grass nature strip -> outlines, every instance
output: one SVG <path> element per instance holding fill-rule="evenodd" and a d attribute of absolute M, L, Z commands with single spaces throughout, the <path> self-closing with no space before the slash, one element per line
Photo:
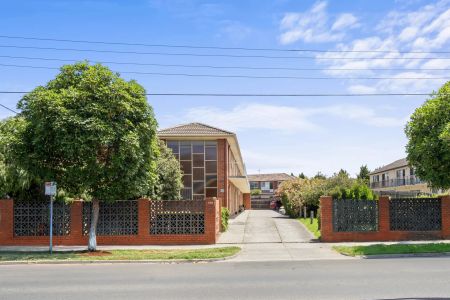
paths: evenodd
<path fill-rule="evenodd" d="M 229 257 L 235 255 L 240 251 L 240 247 L 216 247 L 218 248 L 195 249 L 184 249 L 180 250 L 176 249 L 170 250 L 161 249 L 149 250 L 115 250 L 91 252 L 83 251 L 63 251 L 55 252 L 51 255 L 47 252 L 29 252 L 11 251 L 0 252 L 0 262 L 13 261 L 28 261 L 32 262 L 47 261 L 104 261 L 121 260 L 125 261 L 130 260 L 136 261 L 143 260 L 185 260 L 208 259 L 219 259 Z"/>
<path fill-rule="evenodd" d="M 450 252 L 450 244 L 446 243 L 429 243 L 425 244 L 389 244 L 387 245 L 383 244 L 379 244 L 363 246 L 334 246 L 333 249 L 342 254 L 352 256 L 366 255 L 368 256 L 373 255 L 396 254 L 404 254 L 427 253 L 441 253 Z"/>
<path fill-rule="evenodd" d="M 313 219 L 313 224 L 311 224 L 310 219 L 311 218 L 298 218 L 298 219 L 302 224 L 306 226 L 306 227 L 316 238 L 320 238 L 321 234 L 320 230 L 318 228 L 318 219 L 316 218 Z"/>

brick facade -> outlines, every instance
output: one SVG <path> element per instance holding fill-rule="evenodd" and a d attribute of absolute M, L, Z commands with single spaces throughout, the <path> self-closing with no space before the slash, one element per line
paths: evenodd
<path fill-rule="evenodd" d="M 173 245 L 196 244 L 215 244 L 219 236 L 220 224 L 220 207 L 219 200 L 215 198 L 207 198 L 205 202 L 205 234 L 180 234 L 150 235 L 149 230 L 150 222 L 149 218 L 150 200 L 141 198 L 138 202 L 138 234 L 126 236 L 97 236 L 97 241 L 98 245 Z M 14 217 L 13 200 L 7 199 L 5 200 L 0 200 L 0 245 L 12 245 L 17 246 L 26 245 L 33 246 L 49 244 L 49 236 L 14 237 Z M 82 208 L 83 206 L 81 201 L 76 201 L 70 206 L 71 214 L 71 227 L 70 234 L 66 236 L 53 236 L 53 245 L 87 245 L 88 237 L 82 234 Z"/>
<path fill-rule="evenodd" d="M 244 207 L 246 210 L 250 210 L 251 208 L 251 194 L 247 193 L 246 193 L 242 195 L 244 196 L 243 197 Z"/>
<path fill-rule="evenodd" d="M 377 241 L 391 241 L 410 240 L 433 239 L 446 239 L 450 238 L 450 196 L 445 196 L 441 197 L 442 204 L 441 208 L 442 222 L 442 230 L 438 231 L 428 231 L 424 232 L 410 231 L 391 231 L 390 228 L 389 205 L 390 198 L 382 195 L 379 199 L 379 218 L 378 222 L 379 226 L 378 231 L 366 232 L 334 232 L 333 227 L 333 210 L 332 197 L 324 196 L 320 198 L 321 220 L 321 240 L 325 242 L 354 242 Z"/>

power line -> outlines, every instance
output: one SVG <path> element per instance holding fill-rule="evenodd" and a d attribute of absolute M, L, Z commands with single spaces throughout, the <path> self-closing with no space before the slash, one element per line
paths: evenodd
<path fill-rule="evenodd" d="M 335 93 L 324 94 L 316 93 L 294 93 L 290 94 L 272 93 L 263 94 L 253 93 L 145 93 L 145 95 L 150 96 L 191 96 L 202 97 L 206 96 L 211 97 L 357 97 L 364 96 L 362 97 L 378 96 L 430 96 L 430 93 L 361 93 L 357 94 Z M 30 91 L 0 91 L 0 94 L 25 94 L 30 93 Z M 438 93 L 438 95 L 443 96 L 450 96 L 450 93 Z"/>
<path fill-rule="evenodd" d="M 265 67 L 243 66 L 228 66 L 206 65 L 196 65 L 174 64 L 149 63 L 133 62 L 105 61 L 92 60 L 93 63 L 107 64 L 128 65 L 145 66 L 168 67 L 195 68 L 227 69 L 259 70 L 278 70 L 301 71 L 321 71 L 325 70 L 330 71 L 449 71 L 449 68 L 306 68 L 284 67 Z M 25 59 L 28 60 L 54 61 L 61 62 L 76 62 L 84 59 L 65 59 L 42 57 L 16 56 L 6 55 L 0 55 L 0 58 Z"/>
<path fill-rule="evenodd" d="M 231 50 L 260 51 L 290 52 L 313 52 L 328 53 L 326 52 L 335 53 L 394 53 L 405 54 L 409 53 L 422 54 L 449 54 L 450 51 L 407 51 L 373 50 L 337 50 L 315 49 L 301 49 L 263 48 L 237 47 L 206 46 L 189 45 L 165 44 L 130 43 L 124 42 L 114 42 L 102 41 L 84 40 L 62 39 L 51 38 L 31 37 L 18 36 L 0 35 L 0 38 L 42 41 L 64 42 L 93 44 L 112 45 L 135 46 L 152 47 L 175 48 L 202 49 Z"/>
<path fill-rule="evenodd" d="M 0 106 L 16 114 L 18 114 L 18 112 L 2 104 L 0 104 Z"/>
<path fill-rule="evenodd" d="M 242 58 L 254 58 L 277 59 L 306 59 L 329 60 L 411 60 L 434 59 L 450 60 L 450 57 L 326 57 L 304 56 L 279 56 L 257 55 L 220 54 L 181 53 L 159 52 L 146 52 L 132 51 L 110 50 L 89 49 L 71 48 L 44 47 L 30 46 L 6 45 L 0 45 L 1 48 L 29 49 L 44 50 L 67 51 L 83 52 L 106 53 L 125 54 L 148 55 L 171 56 L 179 56 L 202 57 L 219 57 Z"/>
<path fill-rule="evenodd" d="M 259 79 L 284 79 L 307 80 L 447 80 L 449 77 L 317 77 L 295 76 L 265 76 L 243 75 L 234 74 L 234 75 L 206 74 L 177 73 L 146 72 L 132 71 L 115 71 L 124 74 L 150 75 L 163 76 L 173 76 L 196 77 L 223 78 L 236 78 Z M 0 66 L 22 68 L 43 69 L 60 70 L 56 67 L 36 66 L 26 65 L 4 64 L 0 63 Z"/>

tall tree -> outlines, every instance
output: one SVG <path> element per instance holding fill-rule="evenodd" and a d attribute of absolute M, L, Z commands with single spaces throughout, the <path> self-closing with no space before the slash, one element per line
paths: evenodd
<path fill-rule="evenodd" d="M 307 179 L 307 177 L 303 172 L 301 173 L 300 173 L 298 177 L 302 179 Z"/>
<path fill-rule="evenodd" d="M 76 64 L 63 66 L 59 74 L 44 86 L 39 86 L 21 99 L 18 106 L 22 111 L 20 116 L 25 122 L 20 141 L 17 146 L 18 161 L 23 168 L 42 181 L 56 180 L 60 188 L 73 196 L 92 200 L 92 216 L 88 247 L 91 251 L 96 250 L 96 231 L 100 201 L 113 201 L 119 199 L 129 199 L 150 194 L 156 179 L 156 157 L 158 153 L 156 130 L 157 125 L 152 109 L 147 102 L 144 88 L 134 81 L 126 81 L 102 65 L 89 65 L 86 61 Z"/>
<path fill-rule="evenodd" d="M 433 187 L 438 188 L 446 189 L 450 188 L 450 81 L 442 86 L 437 93 L 433 93 L 430 99 L 426 101 L 423 105 L 415 110 L 405 128 L 405 132 L 409 140 L 406 149 L 408 162 L 413 166 L 418 177 L 427 182 Z"/>
<path fill-rule="evenodd" d="M 163 141 L 159 141 L 159 151 L 160 153 L 156 162 L 156 168 L 157 178 L 152 197 L 153 199 L 162 200 L 177 200 L 181 198 L 180 192 L 183 186 L 182 179 L 183 174 L 180 168 L 180 164 L 173 154 L 171 149 L 168 148 Z"/>
<path fill-rule="evenodd" d="M 313 178 L 316 179 L 327 179 L 327 178 L 324 174 L 319 171 L 317 173 Z"/>
<path fill-rule="evenodd" d="M 360 168 L 359 174 L 357 174 L 357 179 L 363 180 L 367 182 L 368 182 L 370 178 L 369 177 L 370 171 L 367 166 L 368 165 L 362 165 Z"/>

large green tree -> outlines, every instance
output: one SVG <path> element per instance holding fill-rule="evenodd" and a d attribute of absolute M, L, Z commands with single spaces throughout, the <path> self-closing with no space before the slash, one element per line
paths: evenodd
<path fill-rule="evenodd" d="M 160 153 L 156 162 L 156 169 L 157 177 L 152 197 L 153 199 L 162 200 L 177 200 L 181 198 L 180 192 L 183 186 L 182 179 L 183 174 L 180 168 L 180 164 L 173 154 L 171 149 L 168 148 L 163 141 L 159 141 L 159 153 Z"/>
<path fill-rule="evenodd" d="M 450 81 L 442 86 L 437 93 L 433 93 L 430 99 L 428 100 L 412 114 L 410 121 L 407 123 L 405 131 L 409 140 L 406 149 L 408 162 L 413 166 L 418 177 L 427 182 L 433 187 L 438 188 L 446 189 L 450 188 Z"/>
<path fill-rule="evenodd" d="M 368 165 L 362 165 L 358 174 L 357 175 L 357 179 L 363 180 L 367 182 L 368 183 L 370 179 L 370 171 L 367 166 Z"/>
<path fill-rule="evenodd" d="M 59 74 L 44 86 L 39 86 L 21 99 L 18 106 L 22 111 L 19 116 L 24 122 L 24 128 L 21 132 L 20 142 L 15 145 L 17 162 L 26 170 L 41 182 L 53 180 L 57 182 L 59 187 L 72 196 L 92 200 L 92 216 L 88 248 L 96 251 L 96 232 L 99 210 L 99 201 L 113 201 L 119 199 L 130 199 L 151 194 L 156 178 L 156 159 L 158 152 L 156 133 L 157 124 L 152 109 L 147 102 L 144 88 L 134 81 L 126 81 L 102 65 L 91 65 L 85 62 L 63 66 Z"/>

